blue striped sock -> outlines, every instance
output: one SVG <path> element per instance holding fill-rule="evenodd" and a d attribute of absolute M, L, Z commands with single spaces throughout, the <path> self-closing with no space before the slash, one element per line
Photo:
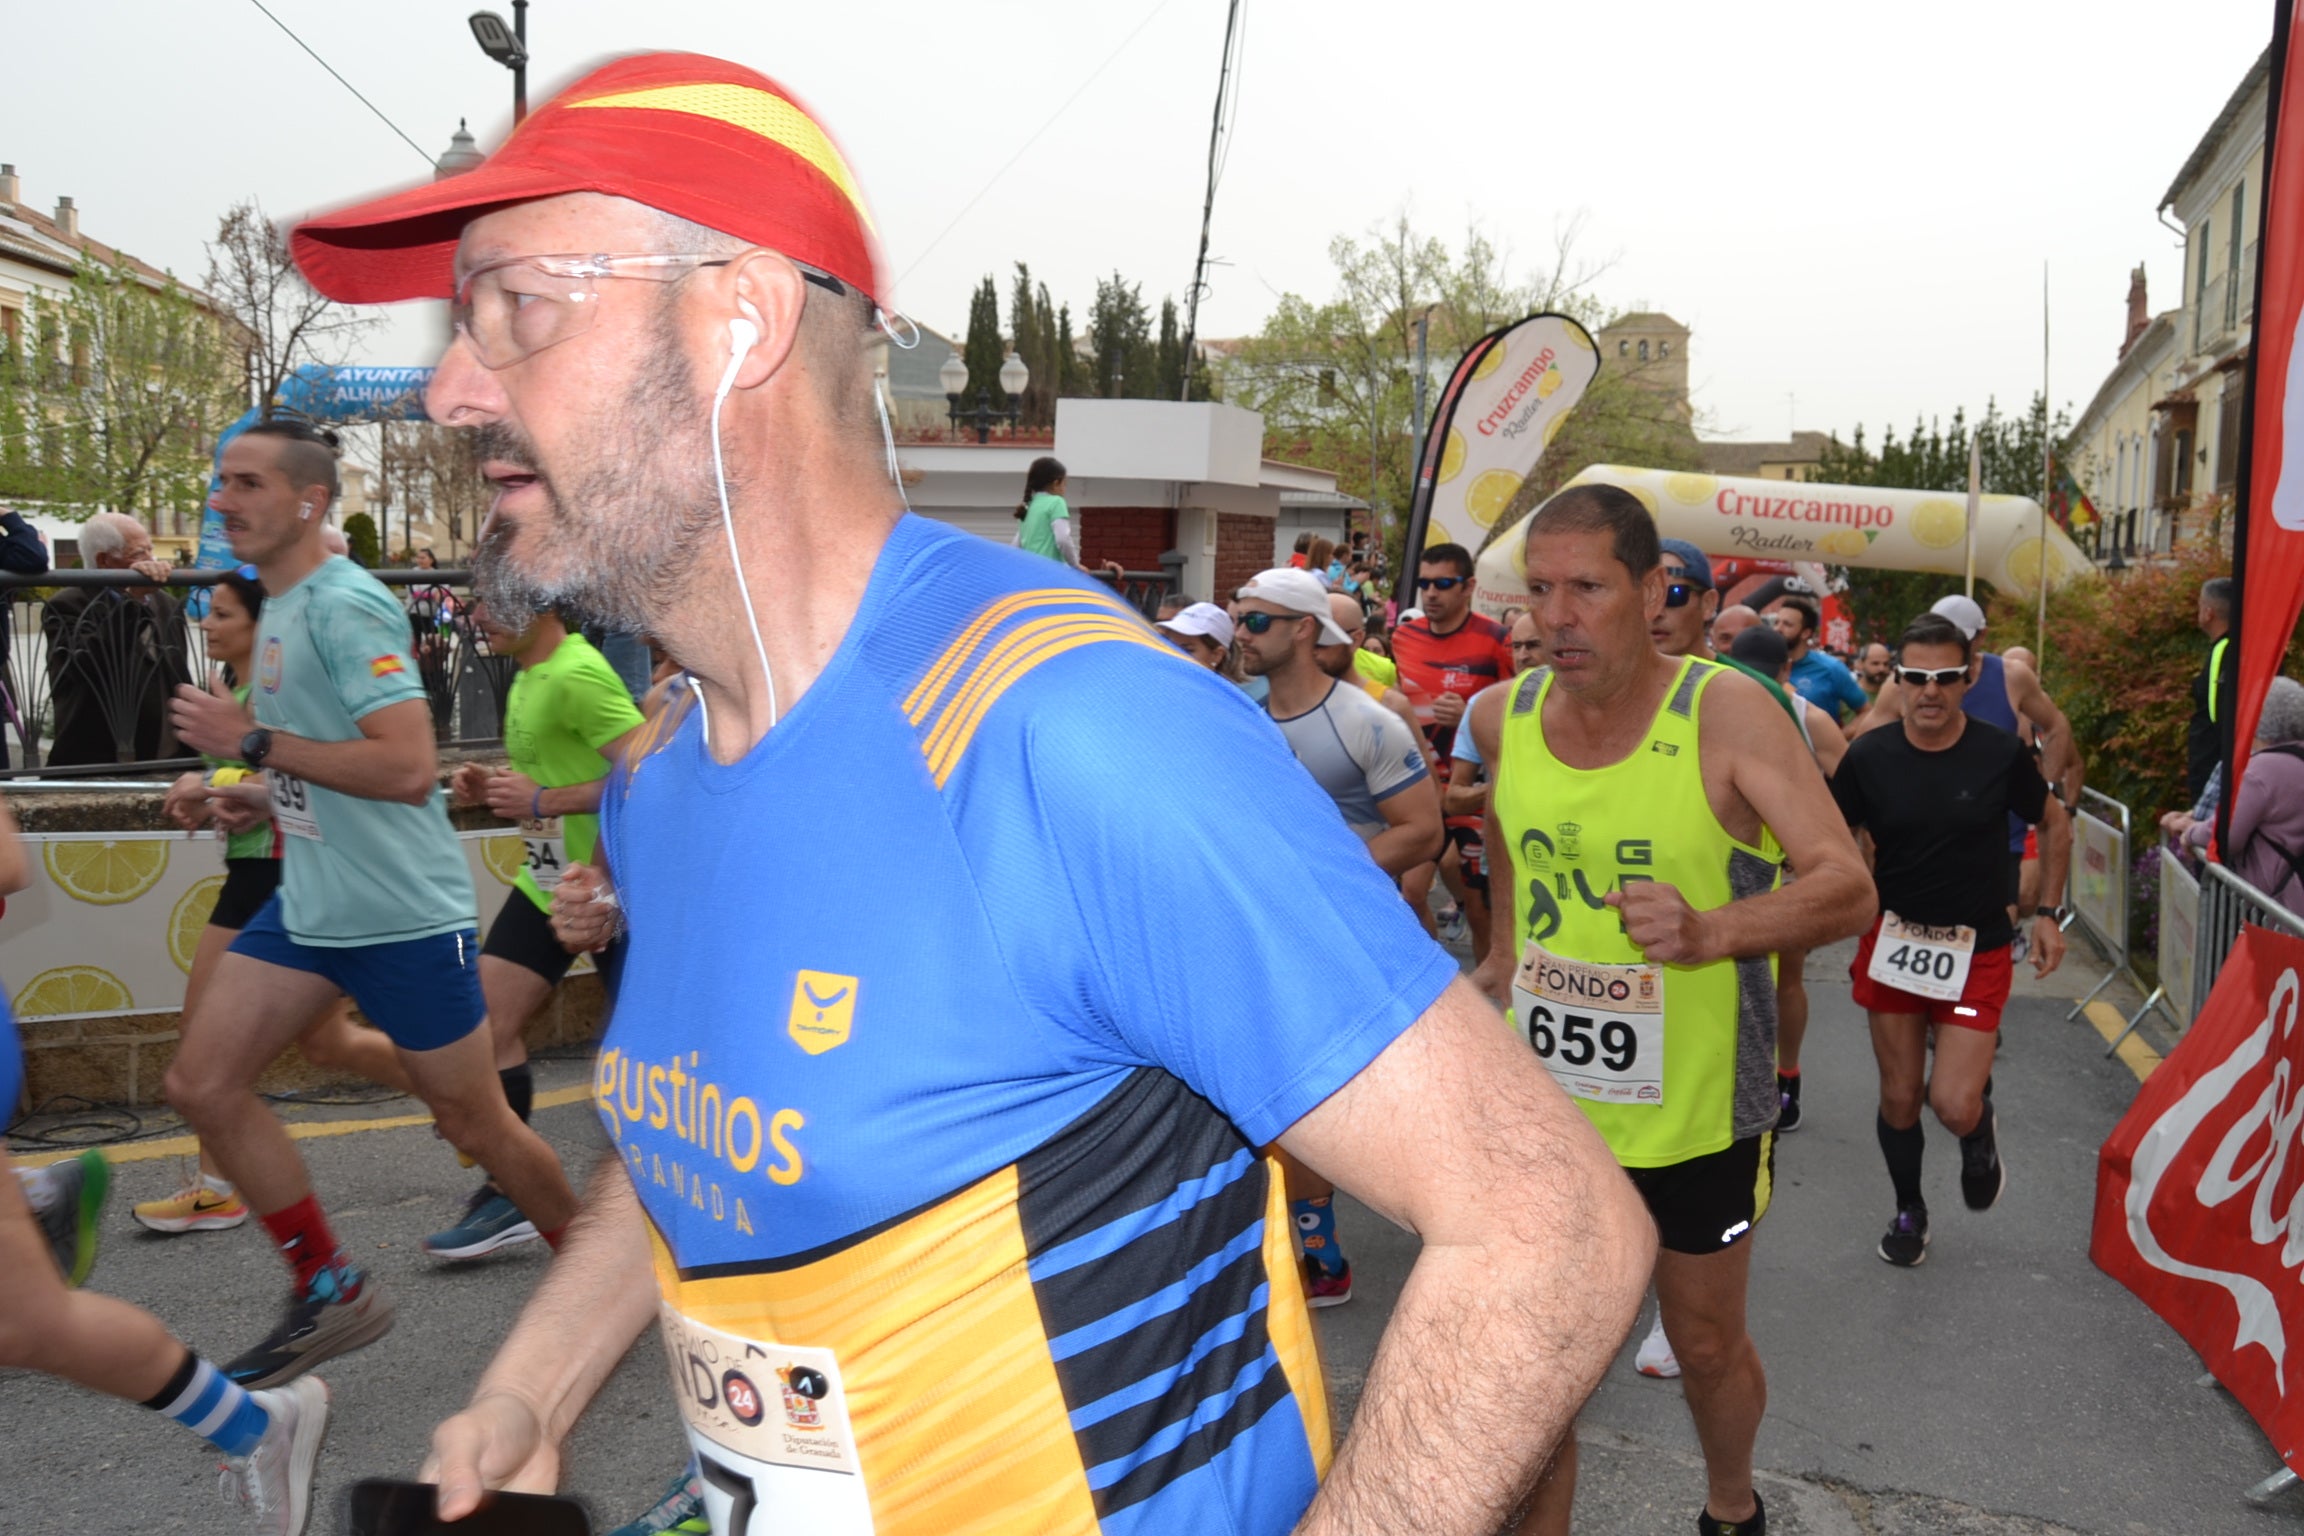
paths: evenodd
<path fill-rule="evenodd" d="M 188 1351 L 183 1364 L 160 1393 L 143 1403 L 205 1437 L 228 1456 L 239 1457 L 251 1454 L 271 1425 L 268 1411 L 245 1390 L 208 1361 Z"/>

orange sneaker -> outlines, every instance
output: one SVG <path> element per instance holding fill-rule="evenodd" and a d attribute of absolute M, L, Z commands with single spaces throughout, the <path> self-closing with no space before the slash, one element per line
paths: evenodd
<path fill-rule="evenodd" d="M 133 1218 L 146 1228 L 163 1233 L 222 1230 L 238 1227 L 248 1219 L 250 1210 L 229 1184 L 220 1188 L 196 1175 L 186 1187 L 163 1199 L 140 1203 L 133 1207 Z"/>

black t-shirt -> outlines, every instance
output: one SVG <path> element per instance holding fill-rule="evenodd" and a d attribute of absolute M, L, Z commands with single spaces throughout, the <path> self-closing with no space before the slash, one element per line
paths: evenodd
<path fill-rule="evenodd" d="M 1932 925 L 1968 925 L 1976 929 L 1979 952 L 2008 944 L 2014 936 L 2004 906 L 2007 883 L 2007 815 L 2037 824 L 2044 814 L 2048 789 L 2030 753 L 2014 734 L 1968 716 L 1961 736 L 1950 748 L 1932 752 L 1916 748 L 1897 724 L 1868 732 L 1852 743 L 1830 783 L 1834 797 L 1850 825 L 1867 828 L 1876 844 L 1875 879 L 1881 907 L 1911 921 Z"/>

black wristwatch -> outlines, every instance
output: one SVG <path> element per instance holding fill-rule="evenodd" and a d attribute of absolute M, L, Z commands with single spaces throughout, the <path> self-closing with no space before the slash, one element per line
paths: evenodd
<path fill-rule="evenodd" d="M 239 746 L 239 756 L 251 768 L 262 768 L 273 743 L 273 733 L 268 729 L 259 727 L 244 734 Z"/>
<path fill-rule="evenodd" d="M 2055 921 L 2061 922 L 2062 916 L 2062 910 L 2057 907 L 2043 905 L 2036 907 L 2035 918 L 2045 918 Z"/>

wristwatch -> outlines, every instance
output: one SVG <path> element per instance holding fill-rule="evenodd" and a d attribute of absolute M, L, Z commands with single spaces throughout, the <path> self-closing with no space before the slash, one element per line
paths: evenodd
<path fill-rule="evenodd" d="M 273 733 L 268 729 L 259 727 L 244 734 L 239 745 L 239 754 L 242 760 L 252 768 L 262 768 L 273 743 Z"/>
<path fill-rule="evenodd" d="M 2043 905 L 2036 907 L 2035 917 L 2061 922 L 2062 918 L 2062 910 L 2058 907 Z"/>

